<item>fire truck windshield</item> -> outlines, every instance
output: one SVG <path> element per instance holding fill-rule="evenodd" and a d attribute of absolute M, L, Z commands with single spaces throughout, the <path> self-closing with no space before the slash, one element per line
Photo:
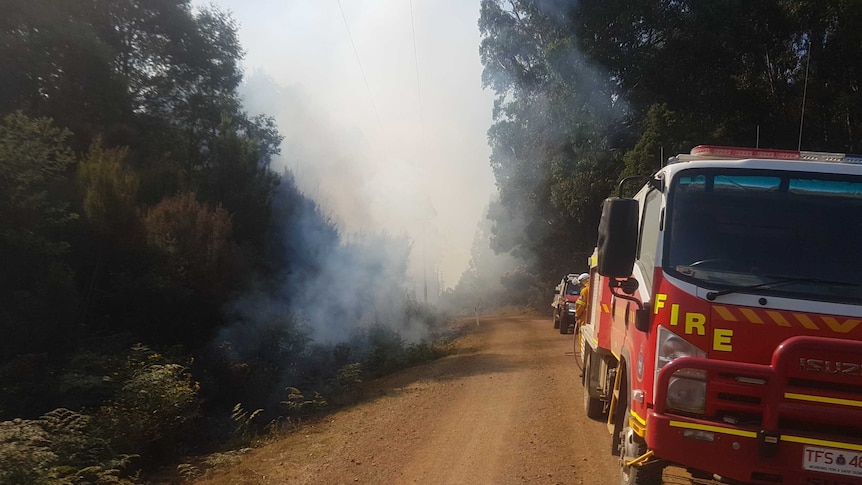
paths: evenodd
<path fill-rule="evenodd" d="M 862 239 L 862 177 L 819 173 L 729 169 L 690 169 L 680 173 L 672 184 L 666 219 L 664 269 L 676 276 L 714 290 L 713 296 L 739 292 L 856 303 L 862 301 L 862 260 L 859 243 Z"/>

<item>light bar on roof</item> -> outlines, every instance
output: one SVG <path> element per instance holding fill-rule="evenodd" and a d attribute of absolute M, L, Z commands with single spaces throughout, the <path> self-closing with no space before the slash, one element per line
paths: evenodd
<path fill-rule="evenodd" d="M 807 161 L 862 164 L 862 155 L 854 155 L 839 153 L 803 151 L 782 150 L 704 145 L 698 145 L 691 150 L 690 155 L 701 158 L 748 159 L 800 160 Z"/>
<path fill-rule="evenodd" d="M 716 146 L 710 145 L 700 145 L 693 148 L 690 153 L 691 155 L 702 156 L 707 156 L 720 158 L 741 159 L 756 158 L 761 159 L 800 160 L 800 152 L 796 151 L 767 149 Z"/>
<path fill-rule="evenodd" d="M 800 160 L 811 161 L 831 162 L 844 163 L 853 163 L 858 164 L 862 163 L 862 155 L 851 155 L 839 153 L 817 152 L 802 151 Z"/>

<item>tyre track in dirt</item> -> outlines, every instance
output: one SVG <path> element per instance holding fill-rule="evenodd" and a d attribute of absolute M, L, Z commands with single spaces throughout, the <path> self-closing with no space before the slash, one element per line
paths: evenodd
<path fill-rule="evenodd" d="M 368 385 L 365 402 L 341 411 L 245 455 L 238 463 L 196 482 L 201 485 L 290 483 L 305 484 L 364 483 L 411 484 L 523 484 L 578 484 L 619 483 L 617 460 L 609 454 L 610 438 L 605 424 L 586 419 L 582 407 L 582 392 L 572 350 L 572 336 L 562 336 L 552 329 L 550 318 L 531 316 L 483 317 L 479 324 L 467 322 L 470 334 L 457 340 L 453 354 L 431 363 L 408 369 Z"/>

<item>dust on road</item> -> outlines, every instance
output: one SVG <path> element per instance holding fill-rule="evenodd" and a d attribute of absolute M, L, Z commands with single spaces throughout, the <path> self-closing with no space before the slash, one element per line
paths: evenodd
<path fill-rule="evenodd" d="M 591 484 L 620 482 L 617 460 L 609 454 L 610 438 L 606 425 L 586 418 L 582 409 L 582 391 L 572 351 L 572 335 L 564 336 L 553 330 L 550 318 L 531 316 L 483 317 L 478 326 L 472 319 L 473 332 L 457 341 L 455 353 L 437 361 L 397 373 L 373 384 L 364 403 L 334 414 L 289 436 L 247 454 L 239 463 L 198 482 L 202 485 L 243 484 L 340 484 L 344 483 L 429 484 Z"/>

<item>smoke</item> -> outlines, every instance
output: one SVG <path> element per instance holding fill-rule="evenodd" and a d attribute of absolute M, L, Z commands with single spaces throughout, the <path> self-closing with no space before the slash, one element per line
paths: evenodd
<path fill-rule="evenodd" d="M 453 284 L 468 266 L 473 230 L 494 187 L 489 167 L 486 134 L 491 115 L 491 94 L 481 89 L 478 49 L 478 5 L 456 0 L 410 4 L 397 0 L 342 2 L 343 16 L 337 3 L 218 0 L 240 23 L 239 37 L 246 51 L 246 77 L 240 89 L 247 112 L 273 116 L 284 139 L 281 156 L 273 161 L 273 169 L 286 175 L 273 206 L 276 234 L 267 252 L 268 272 L 260 276 L 253 290 L 237 299 L 225 310 L 234 323 L 219 336 L 219 342 L 230 342 L 229 354 L 243 358 L 269 343 L 259 335 L 273 336 L 272 326 L 306 335 L 318 345 L 356 340 L 356 333 L 383 326 L 410 343 L 427 336 L 435 317 L 426 302 L 433 305 L 442 289 Z"/>
<path fill-rule="evenodd" d="M 489 152 L 486 136 L 492 113 L 492 93 L 482 90 L 479 55 L 478 3 L 449 0 L 408 4 L 399 0 L 340 2 L 344 13 L 335 2 L 296 2 L 217 0 L 238 20 L 240 41 L 246 50 L 246 79 L 242 91 L 249 112 L 273 115 L 284 138 L 283 155 L 274 168 L 291 170 L 301 191 L 316 201 L 346 235 L 380 232 L 406 235 L 414 244 L 407 270 L 421 291 L 427 274 L 430 302 L 436 297 L 438 278 L 443 280 L 442 288 L 453 285 L 468 265 L 471 234 L 494 187 L 488 164 Z"/>
<path fill-rule="evenodd" d="M 412 282 L 407 279 L 407 267 L 412 245 L 405 235 L 393 236 L 383 233 L 354 235 L 348 239 L 341 234 L 335 223 L 324 214 L 316 203 L 298 190 L 291 175 L 285 173 L 273 203 L 273 232 L 267 255 L 269 269 L 252 291 L 233 302 L 227 312 L 237 320 L 245 323 L 268 320 L 274 314 L 290 315 L 300 322 L 305 332 L 317 343 L 334 344 L 346 340 L 355 329 L 382 326 L 395 331 L 407 341 L 416 342 L 428 336 L 428 322 L 411 319 L 410 309 L 418 303 L 409 288 Z"/>
<path fill-rule="evenodd" d="M 521 261 L 509 252 L 496 252 L 490 246 L 492 231 L 492 224 L 489 212 L 500 204 L 494 198 L 487 207 L 483 217 L 477 225 L 471 250 L 471 256 L 468 269 L 461 276 L 453 292 L 447 294 L 444 303 L 449 310 L 463 315 L 475 312 L 480 313 L 510 305 L 517 301 L 502 283 L 505 276 L 517 268 Z"/>

